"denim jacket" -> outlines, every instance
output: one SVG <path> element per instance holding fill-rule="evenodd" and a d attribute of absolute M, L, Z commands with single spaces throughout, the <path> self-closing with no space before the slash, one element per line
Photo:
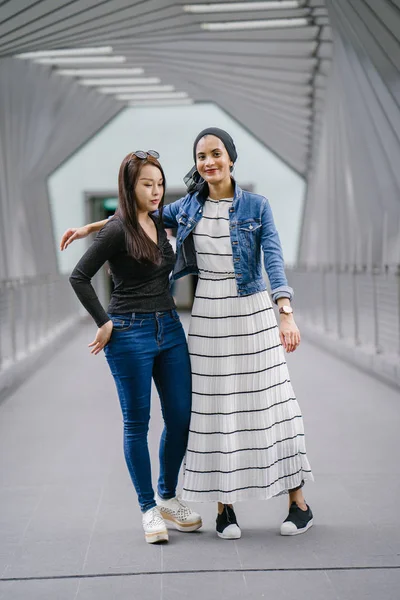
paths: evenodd
<path fill-rule="evenodd" d="M 276 302 L 278 298 L 285 297 L 291 299 L 294 291 L 288 285 L 284 270 L 284 264 L 281 246 L 270 206 L 266 198 L 243 190 L 234 182 L 234 196 L 232 205 L 229 211 L 231 245 L 238 296 L 250 295 L 265 290 L 266 286 L 262 272 L 261 249 L 263 250 L 265 268 L 270 282 L 272 299 Z M 192 232 L 202 217 L 204 203 L 207 197 L 207 189 L 203 193 L 197 192 L 190 194 L 164 207 L 163 212 L 164 227 L 177 229 L 176 260 L 172 276 L 174 280 L 190 273 L 198 273 L 194 241 Z"/>

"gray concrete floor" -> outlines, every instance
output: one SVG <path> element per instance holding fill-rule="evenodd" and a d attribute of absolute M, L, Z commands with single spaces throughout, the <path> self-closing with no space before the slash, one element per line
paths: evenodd
<path fill-rule="evenodd" d="M 306 485 L 306 498 L 313 508 L 315 525 L 306 535 L 282 539 L 278 528 L 287 511 L 286 498 L 236 505 L 243 534 L 239 541 L 222 541 L 214 535 L 215 506 L 211 504 L 193 505 L 203 515 L 203 530 L 187 535 L 171 530 L 169 545 L 153 546 L 145 544 L 137 501 L 123 460 L 121 416 L 114 384 L 103 356 L 92 357 L 87 348 L 96 328 L 86 324 L 65 338 L 65 346 L 0 406 L 0 600 L 110 600 L 247 599 L 400 600 L 399 441 L 400 393 L 305 342 L 289 360 L 291 377 L 304 414 L 309 455 L 317 482 Z M 155 480 L 157 476 L 157 446 L 162 424 L 157 399 L 154 395 L 150 440 Z"/>

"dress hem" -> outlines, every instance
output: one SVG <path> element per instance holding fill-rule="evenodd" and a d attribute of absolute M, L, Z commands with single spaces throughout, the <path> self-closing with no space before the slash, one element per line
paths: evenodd
<path fill-rule="evenodd" d="M 231 494 L 222 494 L 219 492 L 190 492 L 183 490 L 181 494 L 182 500 L 190 502 L 202 503 L 213 502 L 218 502 L 226 504 L 229 504 L 237 502 L 257 500 L 268 500 L 289 493 L 290 490 L 300 486 L 302 481 L 307 482 L 314 482 L 314 477 L 312 473 L 308 472 L 302 472 L 293 482 L 290 486 L 276 486 L 278 489 L 271 492 L 263 492 L 259 489 L 245 490 Z"/>

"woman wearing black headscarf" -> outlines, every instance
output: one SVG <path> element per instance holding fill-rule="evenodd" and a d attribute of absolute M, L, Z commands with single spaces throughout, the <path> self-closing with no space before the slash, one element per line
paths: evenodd
<path fill-rule="evenodd" d="M 313 522 L 311 509 L 305 502 L 302 489 L 305 480 L 313 479 L 305 448 L 302 416 L 290 380 L 284 353 L 294 351 L 301 341 L 290 304 L 293 292 L 286 280 L 280 243 L 268 201 L 263 197 L 240 189 L 231 175 L 237 156 L 235 145 L 228 133 L 217 128 L 207 128 L 196 137 L 193 150 L 195 166 L 185 178 L 188 188 L 188 195 L 164 208 L 163 219 L 166 227 L 177 227 L 177 255 L 174 271 L 174 280 L 188 273 L 197 273 L 199 277 L 189 331 L 189 345 L 192 373 L 192 414 L 186 460 L 183 494 L 185 501 L 218 501 L 217 534 L 223 539 L 238 539 L 241 535 L 232 503 L 252 499 L 266 499 L 287 492 L 289 496 L 289 513 L 281 528 L 281 535 L 295 535 L 307 531 Z M 279 305 L 280 321 L 278 326 L 262 274 L 261 254 L 270 282 L 272 300 Z M 93 231 L 101 225 L 88 226 Z"/>

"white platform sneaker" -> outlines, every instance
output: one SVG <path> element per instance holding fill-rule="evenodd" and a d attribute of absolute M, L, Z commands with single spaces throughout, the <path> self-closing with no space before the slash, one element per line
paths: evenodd
<path fill-rule="evenodd" d="M 177 497 L 171 499 L 165 500 L 156 495 L 157 506 L 162 516 L 166 523 L 173 524 L 176 529 L 182 532 L 192 532 L 198 530 L 202 525 L 202 520 L 200 515 L 192 510 Z"/>
<path fill-rule="evenodd" d="M 168 542 L 168 533 L 165 522 L 157 506 L 143 513 L 142 517 L 142 521 L 143 527 L 145 534 L 145 538 L 148 543 Z"/>

